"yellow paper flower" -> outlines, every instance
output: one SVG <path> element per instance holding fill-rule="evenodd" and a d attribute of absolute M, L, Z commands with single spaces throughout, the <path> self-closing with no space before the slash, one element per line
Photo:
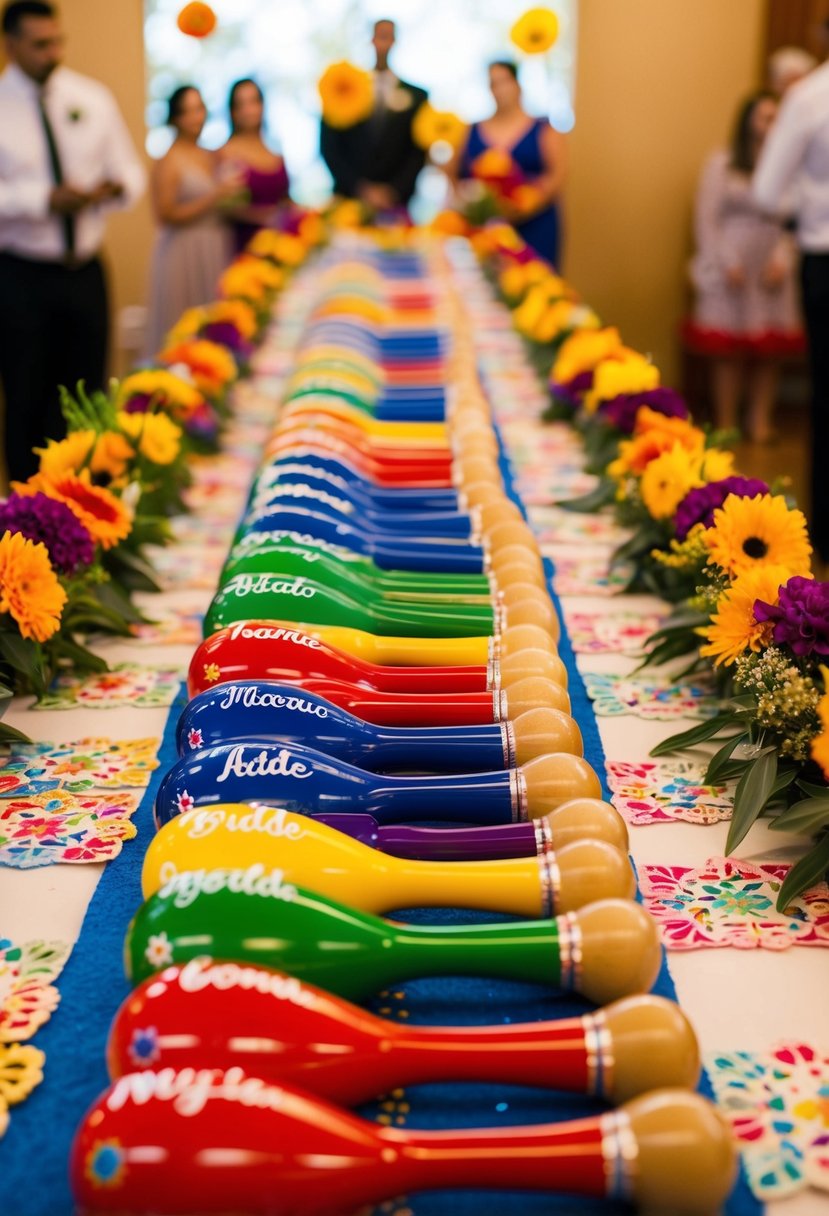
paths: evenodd
<path fill-rule="evenodd" d="M 167 346 L 159 355 L 159 360 L 171 365 L 183 364 L 188 368 L 197 388 L 203 393 L 209 396 L 214 396 L 220 393 L 237 378 L 238 370 L 233 356 L 220 344 L 201 339 L 192 339 Z"/>
<path fill-rule="evenodd" d="M 67 504 L 95 541 L 105 549 L 112 548 L 128 535 L 132 527 L 132 519 L 129 511 L 121 500 L 104 488 L 92 484 L 88 470 L 84 470 L 80 476 L 69 474 L 50 482 L 40 474 L 30 478 L 24 483 L 13 483 L 13 487 L 19 494 L 30 495 L 41 492 Z"/>
<path fill-rule="evenodd" d="M 427 151 L 436 143 L 446 143 L 455 151 L 461 146 L 466 136 L 467 126 L 459 117 L 448 111 L 437 111 L 427 100 L 418 108 L 412 123 L 412 138 L 417 145 Z"/>
<path fill-rule="evenodd" d="M 829 782 L 829 668 L 822 665 L 820 669 L 826 690 L 827 690 L 818 702 L 817 711 L 821 726 L 821 731 L 813 738 L 811 746 L 811 757 L 821 768 L 825 777 Z"/>
<path fill-rule="evenodd" d="M 528 10 L 515 22 L 510 31 L 510 39 L 517 48 L 527 54 L 535 54 L 544 53 L 552 47 L 557 39 L 559 31 L 559 21 L 557 15 L 551 10 L 539 7 Z"/>
<path fill-rule="evenodd" d="M 772 640 L 773 622 L 757 622 L 754 616 L 754 604 L 759 599 L 773 605 L 777 603 L 780 588 L 790 577 L 788 568 L 778 565 L 768 565 L 747 571 L 736 578 L 730 588 L 720 597 L 711 625 L 700 630 L 700 634 L 706 638 L 706 644 L 700 648 L 701 655 L 714 659 L 715 665 L 731 666 L 747 649 L 756 653 Z"/>
<path fill-rule="evenodd" d="M 808 538 L 806 520 L 801 510 L 789 508 L 783 496 L 764 494 L 749 498 L 730 495 L 714 513 L 713 526 L 706 531 L 705 538 L 709 553 L 709 563 L 719 566 L 733 578 L 757 566 L 782 566 L 792 575 L 809 575 L 811 549 Z"/>
<path fill-rule="evenodd" d="M 658 368 L 642 355 L 633 351 L 626 350 L 622 352 L 615 352 L 596 366 L 592 389 L 585 395 L 584 404 L 588 413 L 594 413 L 602 401 L 609 400 L 622 394 L 631 394 L 653 390 L 660 385 L 660 374 Z"/>
<path fill-rule="evenodd" d="M 602 361 L 623 347 L 619 332 L 614 326 L 601 329 L 574 333 L 563 343 L 554 363 L 550 379 L 555 383 L 567 383 L 579 374 L 592 370 Z"/>
<path fill-rule="evenodd" d="M 318 90 L 321 101 L 323 120 L 330 126 L 341 129 L 350 127 L 370 116 L 374 102 L 374 84 L 371 74 L 346 61 L 340 61 L 331 65 L 325 70 L 318 83 Z"/>
<path fill-rule="evenodd" d="M 701 484 L 699 455 L 688 451 L 681 443 L 675 442 L 672 447 L 648 463 L 642 475 L 640 483 L 640 493 L 645 506 L 654 519 L 662 519 L 671 517 L 682 500 L 691 489 Z"/>
<path fill-rule="evenodd" d="M 139 452 L 147 459 L 158 465 L 167 466 L 177 458 L 181 446 L 182 430 L 164 413 L 139 413 L 129 414 L 123 411 L 118 413 L 118 424 L 137 445 Z"/>
<path fill-rule="evenodd" d="M 40 642 L 46 642 L 59 628 L 61 614 L 68 598 L 51 564 L 46 546 L 27 539 L 20 533 L 7 532 L 0 539 L 0 612 L 11 614 L 23 637 Z"/>
<path fill-rule="evenodd" d="M 86 466 L 96 441 L 96 432 L 90 429 L 74 431 L 60 441 L 48 440 L 45 448 L 35 448 L 34 452 L 40 456 L 39 472 L 48 478 L 53 479 L 68 473 L 74 473 Z"/>

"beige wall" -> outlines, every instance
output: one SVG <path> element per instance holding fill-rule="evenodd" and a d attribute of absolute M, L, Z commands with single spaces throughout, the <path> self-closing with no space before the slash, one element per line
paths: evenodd
<path fill-rule="evenodd" d="M 738 99 L 757 83 L 762 54 L 768 0 L 580 0 L 576 104 L 577 124 L 571 140 L 572 172 L 567 194 L 566 272 L 606 321 L 619 324 L 628 343 L 653 353 L 667 383 L 676 380 L 676 326 L 686 300 L 685 267 L 690 248 L 690 217 L 695 182 L 706 153 L 724 141 Z M 144 146 L 144 80 L 142 0 L 60 0 L 68 41 L 67 64 L 104 81 L 114 92 L 139 148 Z M 107 243 L 116 308 L 144 302 L 152 225 L 146 198 L 137 209 L 112 217 Z"/>
<path fill-rule="evenodd" d="M 619 324 L 625 341 L 637 348 L 652 353 L 667 382 L 677 383 L 676 327 L 687 300 L 685 267 L 689 253 L 692 203 L 698 173 L 707 153 L 725 142 L 738 100 L 759 82 L 766 24 L 766 0 L 580 0 L 576 100 L 576 127 L 571 138 L 572 169 L 566 202 L 566 273 L 606 322 Z"/>

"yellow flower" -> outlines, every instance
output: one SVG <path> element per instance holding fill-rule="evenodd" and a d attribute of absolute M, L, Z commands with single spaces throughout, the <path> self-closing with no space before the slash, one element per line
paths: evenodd
<path fill-rule="evenodd" d="M 459 117 L 449 111 L 437 111 L 427 100 L 418 108 L 412 123 L 412 138 L 417 145 L 427 151 L 436 143 L 446 143 L 455 151 L 461 146 L 466 136 L 467 126 Z"/>
<path fill-rule="evenodd" d="M 818 702 L 817 711 L 821 726 L 821 731 L 813 739 L 811 745 L 811 757 L 821 768 L 825 778 L 829 781 L 829 668 L 822 665 L 820 669 L 824 682 L 824 686 L 827 690 Z"/>
<path fill-rule="evenodd" d="M 700 474 L 702 481 L 706 483 L 722 480 L 734 474 L 734 454 L 718 448 L 713 448 L 704 450 Z"/>
<path fill-rule="evenodd" d="M 492 179 L 498 180 L 509 177 L 517 169 L 509 153 L 503 149 L 493 148 L 487 148 L 484 152 L 480 153 L 472 163 L 470 167 L 474 176 L 483 180 Z"/>
<path fill-rule="evenodd" d="M 347 229 L 353 229 L 361 227 L 364 217 L 363 205 L 357 199 L 345 199 L 335 205 L 329 215 L 329 220 L 333 228 L 338 230 Z"/>
<path fill-rule="evenodd" d="M 233 356 L 220 344 L 201 339 L 192 339 L 168 346 L 159 354 L 159 360 L 171 365 L 183 364 L 188 368 L 197 388 L 206 395 L 213 396 L 218 394 L 238 377 L 238 369 Z"/>
<path fill-rule="evenodd" d="M 298 223 L 298 236 L 308 248 L 321 244 L 325 238 L 326 232 L 325 224 L 321 216 L 316 211 L 308 211 Z"/>
<path fill-rule="evenodd" d="M 140 453 L 149 460 L 158 465 L 168 465 L 176 459 L 180 451 L 182 431 L 168 416 L 162 413 L 139 413 L 129 414 L 123 411 L 118 413 L 118 424 L 137 445 Z"/>
<path fill-rule="evenodd" d="M 220 667 L 215 663 L 210 663 L 203 666 L 205 680 L 212 683 L 220 679 L 221 673 Z"/>
<path fill-rule="evenodd" d="M 551 10 L 539 7 L 528 10 L 515 22 L 510 31 L 510 39 L 517 48 L 527 54 L 543 53 L 550 49 L 557 39 L 559 32 L 559 21 L 557 15 Z"/>
<path fill-rule="evenodd" d="M 230 299 L 239 298 L 257 303 L 263 302 L 268 294 L 279 289 L 284 281 L 284 275 L 281 269 L 272 263 L 260 258 L 248 256 L 242 256 L 229 266 L 220 277 L 218 287 L 220 296 Z"/>
<path fill-rule="evenodd" d="M 592 370 L 602 361 L 623 347 L 619 332 L 614 326 L 601 329 L 574 333 L 563 343 L 553 366 L 551 378 L 554 383 L 567 383 L 579 374 Z"/>
<path fill-rule="evenodd" d="M 585 396 L 584 402 L 586 410 L 593 414 L 601 401 L 609 400 L 621 394 L 631 394 L 653 390 L 659 386 L 660 376 L 659 369 L 643 356 L 633 351 L 615 352 L 608 358 L 604 360 L 595 368 L 593 386 Z"/>
<path fill-rule="evenodd" d="M 348 128 L 370 116 L 374 102 L 374 84 L 371 74 L 345 61 L 340 61 L 331 65 L 325 70 L 318 83 L 318 89 L 321 101 L 323 120 L 330 126 L 337 128 Z"/>
<path fill-rule="evenodd" d="M 61 614 L 67 600 L 67 596 L 51 564 L 46 546 L 26 539 L 21 533 L 11 533 L 6 531 L 0 540 L 0 612 L 9 613 L 16 622 L 23 637 L 40 642 L 46 642 L 59 628 Z"/>
<path fill-rule="evenodd" d="M 203 398 L 198 389 L 180 376 L 164 369 L 146 369 L 127 376 L 119 385 L 116 403 L 120 407 L 133 397 L 147 397 L 148 406 L 155 405 L 176 414 L 190 415 L 203 404 Z"/>
<path fill-rule="evenodd" d="M 648 463 L 641 477 L 640 492 L 645 506 L 654 519 L 662 519 L 671 517 L 686 494 L 693 488 L 701 484 L 699 455 L 687 451 L 680 442 L 675 442 L 672 447 Z"/>
<path fill-rule="evenodd" d="M 469 225 L 464 217 L 457 211 L 448 208 L 439 212 L 432 220 L 429 226 L 431 231 L 449 236 L 466 236 L 469 231 Z"/>
<path fill-rule="evenodd" d="M 516 187 L 512 193 L 510 201 L 520 214 L 528 216 L 540 209 L 544 200 L 543 192 L 536 186 L 531 183 L 522 183 Z"/>
<path fill-rule="evenodd" d="M 132 528 L 132 518 L 126 507 L 120 499 L 102 487 L 92 485 L 88 470 L 84 470 L 80 476 L 69 474 L 51 481 L 38 474 L 24 483 L 13 483 L 13 487 L 19 494 L 32 495 L 41 492 L 67 504 L 95 541 L 105 549 L 111 548 L 125 538 Z"/>
<path fill-rule="evenodd" d="M 709 564 L 720 565 L 732 578 L 758 566 L 782 566 L 792 575 L 807 575 L 810 570 L 811 545 L 808 540 L 806 520 L 800 509 L 790 509 L 783 496 L 764 494 L 750 499 L 731 494 L 714 513 L 713 526 L 706 531 L 705 538 L 709 553 Z"/>
<path fill-rule="evenodd" d="M 129 464 L 135 456 L 135 451 L 124 436 L 115 431 L 105 431 L 98 436 L 94 451 L 89 466 L 90 471 L 97 484 L 117 482 L 125 477 Z"/>
<path fill-rule="evenodd" d="M 68 473 L 76 473 L 87 464 L 96 441 L 96 432 L 92 430 L 79 430 L 71 433 L 62 441 L 48 440 L 45 448 L 35 448 L 34 450 L 40 457 L 39 472 L 51 480 Z"/>
<path fill-rule="evenodd" d="M 714 659 L 715 665 L 731 666 L 746 650 L 757 652 L 771 642 L 773 622 L 757 622 L 754 615 L 754 603 L 759 599 L 770 604 L 777 604 L 780 588 L 791 577 L 788 568 L 780 565 L 767 565 L 748 570 L 737 577 L 731 586 L 720 598 L 710 626 L 702 628 L 699 632 L 708 642 L 700 650 L 700 654 Z"/>
<path fill-rule="evenodd" d="M 299 266 L 305 258 L 307 251 L 306 242 L 299 236 L 267 229 L 261 229 L 253 235 L 246 248 L 246 253 L 250 256 L 272 260 L 282 265 Z"/>
<path fill-rule="evenodd" d="M 534 260 L 523 264 L 518 263 L 509 265 L 499 274 L 499 285 L 503 293 L 510 299 L 522 298 L 531 288 L 544 282 L 550 274 L 546 264 L 539 260 Z"/>
<path fill-rule="evenodd" d="M 199 334 L 209 325 L 227 323 L 233 325 L 244 339 L 251 339 L 256 333 L 258 326 L 256 314 L 249 304 L 239 299 L 217 300 L 209 305 L 189 309 L 184 312 L 168 335 L 166 341 L 169 346 Z"/>
<path fill-rule="evenodd" d="M 672 450 L 676 444 L 680 444 L 686 451 L 696 456 L 701 460 L 705 436 L 698 429 L 685 424 L 684 428 L 654 427 L 646 431 L 620 443 L 619 455 L 608 467 L 608 475 L 618 480 L 629 475 L 641 475 L 652 461 L 664 453 Z M 671 419 L 666 421 L 678 422 L 682 420 Z"/>

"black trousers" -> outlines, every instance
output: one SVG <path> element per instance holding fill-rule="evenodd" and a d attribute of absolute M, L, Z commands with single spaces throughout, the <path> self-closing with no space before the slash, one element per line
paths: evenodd
<path fill-rule="evenodd" d="M 78 380 L 83 379 L 89 391 L 105 387 L 108 334 L 108 303 L 103 264 L 96 258 L 77 268 L 26 259 L 0 252 L 0 381 L 5 401 L 5 459 L 9 479 L 25 479 L 38 469 L 38 458 L 32 455 L 33 446 L 42 446 L 47 438 L 61 438 L 67 433 L 59 406 L 58 385 L 62 384 L 73 390 Z"/>
<path fill-rule="evenodd" d="M 812 493 L 810 517 L 810 533 L 818 556 L 825 562 L 829 562 L 829 253 L 805 253 L 802 260 L 801 277 L 803 304 L 807 334 L 812 386 L 812 422 L 811 451 Z"/>

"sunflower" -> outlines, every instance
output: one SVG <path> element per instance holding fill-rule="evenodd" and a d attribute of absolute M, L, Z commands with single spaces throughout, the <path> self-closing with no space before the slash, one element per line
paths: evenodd
<path fill-rule="evenodd" d="M 660 386 L 660 374 L 658 369 L 651 361 L 635 351 L 623 350 L 612 354 L 595 368 L 593 386 L 584 398 L 584 404 L 588 413 L 594 413 L 601 401 L 608 400 L 620 395 L 649 391 Z"/>
<path fill-rule="evenodd" d="M 51 564 L 46 546 L 26 539 L 22 534 L 6 531 L 0 539 L 0 612 L 9 613 L 15 621 L 23 637 L 39 642 L 46 642 L 59 628 L 61 614 L 67 600 L 67 596 Z"/>
<path fill-rule="evenodd" d="M 553 383 L 567 383 L 581 373 L 592 370 L 603 360 L 622 347 L 619 331 L 614 326 L 601 329 L 575 333 L 563 343 L 553 365 L 551 379 Z"/>
<path fill-rule="evenodd" d="M 553 11 L 541 7 L 528 10 L 514 23 L 510 31 L 510 39 L 517 48 L 527 54 L 536 54 L 543 53 L 550 49 L 557 39 L 559 32 L 559 19 Z"/>
<path fill-rule="evenodd" d="M 109 485 L 123 480 L 135 455 L 135 450 L 124 436 L 116 431 L 108 430 L 98 436 L 89 466 L 93 483 L 100 485 Z"/>
<path fill-rule="evenodd" d="M 784 566 L 791 575 L 808 575 L 810 568 L 811 546 L 808 539 L 806 520 L 801 510 L 789 508 L 783 496 L 767 494 L 744 498 L 731 494 L 714 513 L 712 526 L 705 535 L 710 564 L 719 566 L 732 577 L 759 566 Z"/>
<path fill-rule="evenodd" d="M 345 61 L 340 61 L 331 65 L 325 70 L 317 84 L 322 106 L 322 118 L 329 126 L 341 129 L 351 127 L 370 116 L 374 102 L 374 82 L 371 74 Z"/>
<path fill-rule="evenodd" d="M 811 757 L 821 768 L 825 777 L 829 782 L 829 668 L 822 665 L 820 669 L 826 691 L 818 702 L 817 711 L 821 726 L 821 731 L 813 739 L 811 745 Z"/>
<path fill-rule="evenodd" d="M 642 475 L 640 483 L 640 493 L 645 506 L 654 519 L 664 519 L 673 516 L 680 502 L 693 487 L 700 484 L 700 456 L 686 450 L 681 443 L 675 442 L 672 447 L 649 462 Z"/>
<path fill-rule="evenodd" d="M 129 414 L 123 411 L 118 413 L 118 424 L 137 445 L 142 456 L 158 465 L 169 465 L 177 458 L 181 446 L 182 430 L 164 413 L 142 413 Z"/>
<path fill-rule="evenodd" d="M 40 456 L 39 473 L 51 480 L 69 473 L 76 473 L 86 466 L 96 442 L 96 432 L 90 429 L 74 431 L 60 441 L 48 440 L 45 448 L 35 448 L 34 452 Z"/>
<path fill-rule="evenodd" d="M 22 494 L 33 494 L 40 492 L 65 503 L 87 530 L 94 541 L 106 549 L 112 548 L 128 535 L 132 527 L 131 515 L 122 501 L 108 491 L 91 483 L 88 471 L 84 470 L 80 476 L 69 474 L 50 482 L 38 474 L 24 483 L 15 483 L 13 488 Z"/>
<path fill-rule="evenodd" d="M 438 111 L 426 100 L 417 110 L 412 123 L 412 138 L 417 145 L 427 152 L 436 143 L 447 143 L 453 150 L 459 149 L 465 138 L 467 126 L 459 117 L 448 111 Z"/>
<path fill-rule="evenodd" d="M 710 626 L 700 629 L 700 635 L 706 638 L 707 644 L 700 648 L 700 655 L 714 659 L 715 665 L 731 666 L 747 649 L 756 653 L 772 641 L 773 622 L 757 622 L 754 615 L 754 606 L 758 599 L 776 605 L 780 587 L 790 578 L 787 567 L 780 565 L 766 565 L 748 570 L 738 576 L 720 598 Z"/>

